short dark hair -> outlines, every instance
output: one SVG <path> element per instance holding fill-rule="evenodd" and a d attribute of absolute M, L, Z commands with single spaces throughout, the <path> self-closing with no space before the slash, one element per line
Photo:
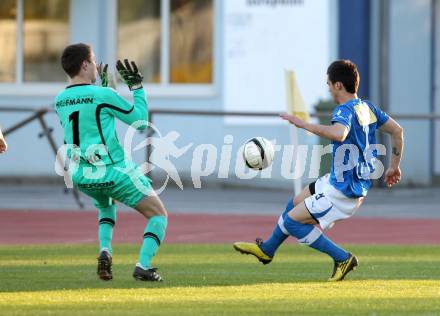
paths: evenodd
<path fill-rule="evenodd" d="M 352 93 L 357 93 L 360 80 L 360 76 L 356 64 L 349 60 L 337 60 L 332 63 L 328 68 L 327 72 L 328 78 L 333 84 L 337 82 L 341 82 L 345 88 L 347 92 Z"/>
<path fill-rule="evenodd" d="M 64 70 L 69 76 L 71 78 L 75 77 L 80 72 L 83 61 L 91 61 L 91 46 L 87 44 L 82 43 L 78 43 L 67 46 L 64 50 L 62 54 L 61 60 L 61 64 Z"/>

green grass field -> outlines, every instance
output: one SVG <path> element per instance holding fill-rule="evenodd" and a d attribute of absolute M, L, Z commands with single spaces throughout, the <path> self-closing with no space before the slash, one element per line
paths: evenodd
<path fill-rule="evenodd" d="M 114 280 L 109 282 L 99 281 L 95 275 L 96 263 L 96 247 L 90 245 L 50 246 L 0 246 L 0 315 L 227 315 L 272 315 L 276 314 L 317 315 L 440 315 L 440 247 L 426 246 L 352 246 L 348 247 L 360 258 L 360 267 L 344 281 L 336 284 L 325 282 L 332 269 L 332 261 L 327 257 L 302 246 L 284 245 L 272 264 L 264 266 L 251 257 L 239 254 L 229 245 L 164 245 L 155 262 L 166 282 L 155 284 L 134 281 L 131 276 L 139 247 L 132 245 L 116 245 L 114 251 Z"/>

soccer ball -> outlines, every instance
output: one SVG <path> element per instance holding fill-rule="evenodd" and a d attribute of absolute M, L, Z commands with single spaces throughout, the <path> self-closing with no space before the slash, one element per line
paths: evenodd
<path fill-rule="evenodd" d="M 243 158 L 247 166 L 252 169 L 261 170 L 267 167 L 272 163 L 274 156 L 275 151 L 273 145 L 270 141 L 263 137 L 255 137 L 245 142 L 243 150 Z"/>

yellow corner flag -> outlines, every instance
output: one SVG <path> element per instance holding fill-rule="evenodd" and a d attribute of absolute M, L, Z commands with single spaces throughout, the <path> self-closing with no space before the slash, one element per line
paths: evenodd
<path fill-rule="evenodd" d="M 297 84 L 296 77 L 294 71 L 286 70 L 285 73 L 286 84 L 287 100 L 287 110 L 288 114 L 297 116 L 303 120 L 309 122 L 310 120 L 310 116 L 306 106 L 302 97 L 300 93 L 299 88 Z"/>
<path fill-rule="evenodd" d="M 294 71 L 285 70 L 285 75 L 286 86 L 287 100 L 287 110 L 288 114 L 295 115 L 304 120 L 308 122 L 310 118 L 309 112 L 308 112 L 303 99 L 300 93 L 299 88 L 296 81 L 296 77 Z M 295 148 L 299 146 L 298 133 L 298 129 L 292 126 L 291 131 L 291 138 L 292 144 Z M 302 187 L 302 178 L 297 176 L 294 180 L 294 189 L 295 195 L 300 194 Z M 294 167 L 300 170 L 304 170 L 301 165 L 305 163 L 306 159 L 298 159 Z M 307 135 L 312 135 L 308 133 L 310 132 L 306 132 Z"/>

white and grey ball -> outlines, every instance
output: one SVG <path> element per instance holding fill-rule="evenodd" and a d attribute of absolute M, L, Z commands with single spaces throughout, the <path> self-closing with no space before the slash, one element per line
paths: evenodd
<path fill-rule="evenodd" d="M 249 168 L 257 170 L 261 170 L 270 166 L 273 160 L 275 151 L 273 145 L 270 141 L 263 137 L 254 137 L 245 142 L 243 150 L 243 158 L 246 164 Z"/>

